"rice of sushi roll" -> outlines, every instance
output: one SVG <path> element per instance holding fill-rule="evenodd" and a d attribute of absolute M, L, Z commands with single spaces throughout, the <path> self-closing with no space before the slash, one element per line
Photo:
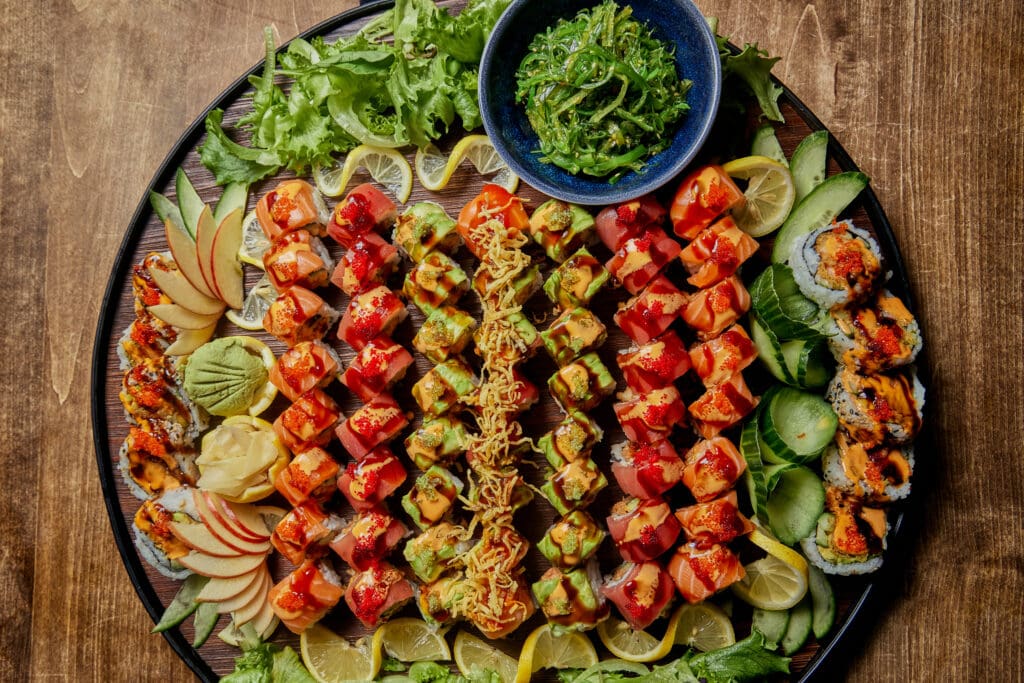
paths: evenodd
<path fill-rule="evenodd" d="M 801 547 L 809 561 L 827 574 L 840 575 L 861 575 L 876 571 L 882 565 L 889 525 L 885 509 L 868 505 L 865 500 L 834 487 L 828 487 L 826 494 L 826 510 L 819 518 L 814 532 L 801 541 Z"/>
<path fill-rule="evenodd" d="M 925 391 L 912 366 L 893 374 L 860 375 L 853 368 L 846 366 L 839 370 L 827 388 L 825 396 L 835 412 L 843 429 L 855 440 L 870 448 L 883 444 L 899 445 L 910 444 L 919 430 L 922 422 Z"/>
<path fill-rule="evenodd" d="M 827 326 L 830 348 L 837 361 L 855 367 L 859 373 L 872 374 L 887 371 L 910 364 L 915 360 L 922 347 L 923 341 L 917 321 L 900 299 L 884 288 L 871 302 L 863 306 L 832 309 Z"/>
<path fill-rule="evenodd" d="M 134 543 L 141 557 L 163 575 L 174 580 L 184 579 L 192 572 L 180 564 L 178 559 L 188 554 L 191 550 L 170 531 L 170 523 L 176 521 L 194 521 L 198 523 L 199 515 L 195 507 L 192 489 L 184 486 L 170 489 L 158 496 L 143 502 L 133 519 Z"/>
<path fill-rule="evenodd" d="M 909 495 L 911 488 L 910 478 L 914 467 L 914 454 L 912 446 L 900 447 L 881 446 L 874 448 L 866 448 L 840 431 L 836 435 L 835 441 L 827 447 L 822 457 L 823 474 L 827 483 L 848 492 L 864 496 L 874 501 L 899 500 Z"/>
<path fill-rule="evenodd" d="M 857 228 L 847 220 L 819 228 L 807 234 L 804 239 L 796 241 L 789 258 L 795 281 L 804 295 L 825 309 L 829 309 L 864 300 L 874 291 L 882 276 L 881 250 L 870 232 Z"/>

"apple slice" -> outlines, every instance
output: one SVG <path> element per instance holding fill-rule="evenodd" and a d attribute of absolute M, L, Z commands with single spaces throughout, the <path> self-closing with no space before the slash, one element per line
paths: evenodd
<path fill-rule="evenodd" d="M 217 314 L 223 311 L 225 306 L 221 300 L 207 296 L 194 287 L 188 279 L 177 266 L 176 262 L 172 259 L 161 256 L 158 262 L 150 264 L 148 270 L 155 284 L 175 303 L 200 315 L 210 315 Z"/>
<path fill-rule="evenodd" d="M 270 532 L 262 533 L 266 529 L 266 525 L 255 527 L 256 531 L 251 531 L 239 522 L 233 509 L 229 508 L 227 501 L 217 494 L 210 492 L 203 492 L 206 497 L 206 501 L 210 508 L 217 516 L 220 521 L 233 533 L 241 539 L 254 543 L 269 542 Z"/>
<path fill-rule="evenodd" d="M 211 256 L 216 235 L 218 231 L 218 226 L 213 217 L 212 211 L 208 205 L 204 205 L 199 215 L 196 230 L 196 245 L 197 257 L 201 273 L 208 287 L 213 293 L 216 298 L 223 301 L 223 296 L 214 279 Z"/>
<path fill-rule="evenodd" d="M 209 264 L 212 271 L 212 286 L 224 302 L 233 309 L 240 310 L 244 302 L 244 284 L 242 268 L 238 256 L 243 237 L 243 211 L 237 208 L 228 213 L 218 226 L 212 245 Z M 199 256 L 201 264 L 205 253 L 200 249 Z M 200 245 L 204 240 L 200 236 Z"/>
<path fill-rule="evenodd" d="M 248 535 L 242 536 L 241 531 L 230 523 L 216 505 L 211 502 L 210 494 L 194 488 L 193 497 L 200 517 L 213 534 L 219 538 L 224 544 L 243 552 L 255 553 L 259 552 L 268 553 L 270 547 L 269 538 L 255 539 Z"/>
<path fill-rule="evenodd" d="M 250 622 L 253 626 L 255 631 L 264 641 L 268 640 L 276 629 L 279 622 L 276 614 L 273 609 L 269 600 L 264 600 L 259 612 Z M 237 621 L 235 625 L 242 626 Z"/>
<path fill-rule="evenodd" d="M 256 578 L 246 589 L 231 598 L 218 603 L 218 613 L 222 614 L 239 611 L 248 608 L 254 615 L 259 609 L 259 601 L 265 600 L 269 589 L 268 584 L 269 576 L 265 564 L 256 570 Z"/>
<path fill-rule="evenodd" d="M 265 571 L 265 563 L 262 569 L 258 568 L 252 572 L 235 577 L 227 578 L 211 578 L 196 597 L 197 602 L 215 602 L 219 603 L 232 598 L 249 589 L 251 585 L 262 580 L 261 571 Z"/>
<path fill-rule="evenodd" d="M 199 265 L 198 254 L 195 241 L 183 226 L 179 226 L 169 219 L 164 221 L 166 239 L 175 261 L 183 274 L 195 288 L 208 297 L 217 298 L 209 288 L 204 279 Z"/>
<path fill-rule="evenodd" d="M 193 551 L 178 560 L 185 567 L 198 574 L 209 577 L 227 578 L 239 576 L 253 571 L 267 559 L 263 554 L 249 554 L 230 557 L 216 557 Z"/>
<path fill-rule="evenodd" d="M 198 552 L 217 557 L 232 557 L 247 554 L 227 545 L 211 532 L 209 528 L 203 523 L 187 522 L 172 522 L 170 526 L 172 533 L 188 547 Z"/>
<path fill-rule="evenodd" d="M 263 604 L 267 601 L 268 594 L 273 582 L 268 570 L 264 569 L 259 586 L 252 591 L 247 603 L 230 605 L 226 602 L 220 604 L 218 611 L 222 613 L 231 612 L 233 620 L 240 625 L 247 623 L 260 613 Z M 237 600 L 231 602 L 239 602 L 243 596 L 239 595 Z"/>
<path fill-rule="evenodd" d="M 213 315 L 200 315 L 174 303 L 150 305 L 147 309 L 152 315 L 170 325 L 184 329 L 190 329 L 194 330 L 203 329 L 216 324 L 220 318 L 220 313 Z"/>
<path fill-rule="evenodd" d="M 202 328 L 197 330 L 179 330 L 176 340 L 166 349 L 164 353 L 169 356 L 180 356 L 190 354 L 211 338 L 217 326 L 216 323 L 206 328 Z"/>
<path fill-rule="evenodd" d="M 235 503 L 220 497 L 221 509 L 244 531 L 251 535 L 262 538 L 264 540 L 269 540 L 271 533 L 256 507 L 251 504 Z"/>

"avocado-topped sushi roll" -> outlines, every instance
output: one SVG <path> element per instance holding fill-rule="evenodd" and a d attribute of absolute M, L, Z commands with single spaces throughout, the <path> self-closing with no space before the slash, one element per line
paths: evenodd
<path fill-rule="evenodd" d="M 863 374 L 871 374 L 888 371 L 912 363 L 916 358 L 922 346 L 923 341 L 917 321 L 901 300 L 887 290 L 882 290 L 871 302 L 861 307 L 835 308 L 831 313 L 829 344 L 833 354 L 838 361 L 854 367 Z"/>
<path fill-rule="evenodd" d="M 583 565 L 597 550 L 606 534 L 587 513 L 581 510 L 574 510 L 564 516 L 550 527 L 536 547 L 553 565 L 568 569 Z"/>
<path fill-rule="evenodd" d="M 415 262 L 420 263 L 427 254 L 435 250 L 447 253 L 454 251 L 459 245 L 461 240 L 456 230 L 456 223 L 439 204 L 432 202 L 420 202 L 410 207 L 397 218 L 393 241 Z"/>
<path fill-rule="evenodd" d="M 538 206 L 529 219 L 529 231 L 535 242 L 541 246 L 552 260 L 561 263 L 577 250 L 592 242 L 594 238 L 594 218 L 582 207 L 551 199 Z"/>
<path fill-rule="evenodd" d="M 878 244 L 869 232 L 858 228 L 847 220 L 818 228 L 794 244 L 789 261 L 797 284 L 804 295 L 826 309 L 861 301 L 870 296 L 882 279 L 881 253 Z"/>
<path fill-rule="evenodd" d="M 882 554 L 886 546 L 886 536 L 889 527 L 884 508 L 873 506 L 858 496 L 847 493 L 836 487 L 828 487 L 826 493 L 825 512 L 819 517 L 815 532 L 801 541 L 801 546 L 808 560 L 828 574 L 855 575 L 873 572 L 882 565 Z"/>
<path fill-rule="evenodd" d="M 549 623 L 559 626 L 566 630 L 581 631 L 592 628 L 609 615 L 610 608 L 600 590 L 601 580 L 595 564 L 587 568 L 576 569 L 566 572 L 556 567 L 551 567 L 532 586 L 532 592 Z"/>
<path fill-rule="evenodd" d="M 826 392 L 826 399 L 830 402 L 838 417 L 841 426 L 852 438 L 869 448 L 885 443 L 897 445 L 908 444 L 914 439 L 921 425 L 924 402 L 924 388 L 917 378 L 916 371 L 912 368 L 896 374 L 863 376 L 848 366 L 839 371 L 833 379 Z"/>

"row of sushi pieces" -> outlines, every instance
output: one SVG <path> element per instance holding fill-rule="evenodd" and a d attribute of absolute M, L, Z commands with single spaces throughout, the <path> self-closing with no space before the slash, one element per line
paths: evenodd
<path fill-rule="evenodd" d="M 624 563 L 609 578 L 601 589 L 633 628 L 644 629 L 665 612 L 677 592 L 690 603 L 701 602 L 744 576 L 743 566 L 727 544 L 754 527 L 740 512 L 734 487 L 746 464 L 731 441 L 719 433 L 741 421 L 756 405 L 740 373 L 757 357 L 751 341 L 738 321 L 749 306 L 749 299 L 735 272 L 757 249 L 757 242 L 738 229 L 705 194 L 712 195 L 719 178 L 716 167 L 700 168 L 680 185 L 670 216 L 675 234 L 691 242 L 684 248 L 661 229 L 667 213 L 652 197 L 607 209 L 597 217 L 603 240 L 612 249 L 652 239 L 666 246 L 664 263 L 645 258 L 627 288 L 637 296 L 669 276 L 661 270 L 677 255 L 689 275 L 687 283 L 700 289 L 695 293 L 673 292 L 681 319 L 698 339 L 688 348 L 673 327 L 674 317 L 662 316 L 655 325 L 647 315 L 642 326 L 617 315 L 617 321 L 635 343 L 616 358 L 628 388 L 614 409 L 628 441 L 614 448 L 612 470 L 622 490 L 630 496 L 614 505 L 606 523 Z M 703 384 L 706 393 L 686 408 L 675 385 L 692 369 Z M 700 438 L 681 458 L 670 441 L 675 425 L 685 425 L 689 419 Z M 674 512 L 663 497 L 681 482 L 696 502 Z M 665 565 L 662 556 L 675 548 Z"/>
<path fill-rule="evenodd" d="M 858 574 L 876 570 L 881 565 L 888 527 L 885 511 L 886 503 L 908 496 L 914 463 L 913 441 L 921 429 L 925 392 L 913 364 L 924 342 L 917 322 L 903 301 L 884 287 L 888 278 L 879 246 L 871 233 L 847 221 L 837 221 L 814 230 L 795 242 L 784 269 L 773 276 L 784 282 L 789 273 L 803 296 L 818 307 L 820 313 L 814 327 L 822 333 L 839 367 L 824 392 L 838 418 L 839 430 L 821 458 L 826 485 L 825 509 L 813 534 L 800 543 L 808 558 L 827 573 Z"/>

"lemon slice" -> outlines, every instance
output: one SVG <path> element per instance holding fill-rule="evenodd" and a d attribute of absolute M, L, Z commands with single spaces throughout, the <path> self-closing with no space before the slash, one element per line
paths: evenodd
<path fill-rule="evenodd" d="M 792 608 L 804 597 L 809 586 L 806 576 L 798 569 L 773 555 L 769 555 L 745 566 L 746 576 L 740 581 L 732 585 L 732 590 L 738 597 L 754 607 L 770 610 L 780 610 Z"/>
<path fill-rule="evenodd" d="M 447 158 L 432 144 L 417 151 L 414 162 L 418 180 L 423 187 L 431 191 L 438 191 L 446 187 L 452 176 L 464 160 L 468 159 L 480 174 L 485 176 L 496 174 L 488 181 L 501 186 L 510 192 L 515 192 L 518 187 L 519 179 L 505 163 L 495 149 L 487 136 L 478 134 L 465 136 L 455 146 Z"/>
<path fill-rule="evenodd" d="M 364 168 L 373 180 L 387 189 L 398 199 L 399 203 L 405 203 L 411 194 L 413 174 L 412 168 L 404 155 L 395 149 L 364 145 L 360 145 L 347 154 L 343 164 L 336 163 L 330 166 L 314 165 L 312 174 L 315 184 L 322 194 L 331 197 L 337 197 L 341 195 L 359 168 Z"/>
<path fill-rule="evenodd" d="M 603 644 L 612 654 L 621 659 L 632 662 L 652 662 L 663 658 L 668 655 L 675 643 L 675 617 L 670 621 L 668 630 L 661 640 L 645 631 L 632 629 L 627 622 L 611 617 L 597 625 L 597 633 Z"/>
<path fill-rule="evenodd" d="M 733 211 L 733 218 L 740 229 L 754 237 L 760 237 L 768 234 L 780 227 L 788 216 L 794 205 L 796 194 L 794 181 L 788 167 L 769 157 L 755 155 L 733 160 L 723 165 L 723 169 L 730 177 L 746 181 L 745 202 Z"/>
<path fill-rule="evenodd" d="M 674 626 L 674 642 L 703 651 L 710 651 L 731 645 L 736 642 L 735 633 L 731 620 L 720 608 L 710 603 L 687 604 L 681 605 L 673 616 Z"/>
<path fill-rule="evenodd" d="M 806 579 L 809 570 L 807 562 L 801 554 L 782 543 L 770 535 L 758 529 L 754 529 L 747 537 L 751 542 L 765 550 L 768 554 L 774 556 L 798 570 Z"/>
<path fill-rule="evenodd" d="M 255 393 L 252 403 L 246 412 L 251 416 L 256 416 L 262 413 L 272 404 L 278 393 L 277 387 L 269 380 Z M 263 364 L 268 371 L 274 366 L 276 359 L 271 349 L 263 342 L 252 337 L 244 336 L 237 337 L 245 348 L 255 355 L 259 355 Z"/>
<path fill-rule="evenodd" d="M 455 663 L 462 674 L 467 677 L 485 670 L 495 671 L 503 682 L 510 683 L 516 680 L 517 663 L 515 659 L 481 639 L 461 629 L 455 638 L 453 651 Z"/>
<path fill-rule="evenodd" d="M 313 677 L 321 683 L 346 683 L 352 681 L 369 681 L 375 678 L 381 666 L 381 650 L 362 638 L 354 644 L 319 624 L 313 624 L 300 635 L 300 649 L 302 661 Z"/>
<path fill-rule="evenodd" d="M 451 659 L 451 651 L 441 631 L 429 625 L 421 619 L 411 618 L 399 618 L 388 622 L 378 630 L 382 632 L 382 647 L 386 653 L 402 662 L 433 661 L 447 661 Z"/>
<path fill-rule="evenodd" d="M 573 631 L 557 634 L 546 624 L 533 630 L 525 641 L 521 651 L 514 680 L 518 683 L 527 683 L 531 680 L 533 673 L 543 668 L 577 668 L 586 669 L 598 663 L 596 651 L 588 637 L 582 633 Z"/>
<path fill-rule="evenodd" d="M 239 260 L 264 270 L 263 255 L 271 244 L 259 224 L 255 211 L 251 211 L 245 218 L 243 222 L 243 234 L 242 243 L 238 253 Z"/>
<path fill-rule="evenodd" d="M 230 309 L 225 312 L 225 317 L 240 328 L 249 331 L 256 331 L 263 330 L 263 319 L 270 306 L 278 296 L 278 292 L 271 283 L 268 276 L 264 275 L 253 287 L 247 295 L 240 310 Z"/>

